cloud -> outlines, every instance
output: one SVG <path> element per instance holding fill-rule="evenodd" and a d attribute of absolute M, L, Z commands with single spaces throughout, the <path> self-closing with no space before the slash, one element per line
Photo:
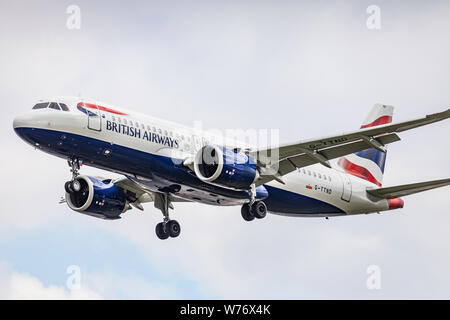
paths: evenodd
<path fill-rule="evenodd" d="M 128 299 L 179 299 L 180 297 L 177 289 L 170 283 L 152 282 L 135 275 L 125 275 L 109 272 L 104 273 L 97 273 L 88 275 L 86 281 L 98 292 L 106 299 L 115 299 L 119 298 Z"/>
<path fill-rule="evenodd" d="M 62 300 L 97 299 L 101 299 L 101 296 L 89 288 L 83 287 L 82 288 L 68 291 L 65 287 L 52 285 L 46 286 L 37 278 L 27 273 L 22 273 L 13 271 L 4 263 L 0 263 L 0 299 L 7 299 L 20 300 L 25 299 Z"/>
<path fill-rule="evenodd" d="M 139 276 L 108 272 L 102 272 L 88 273 L 81 269 L 81 284 L 79 288 L 69 290 L 67 286 L 55 285 L 44 285 L 43 281 L 37 277 L 25 272 L 19 272 L 14 270 L 5 262 L 0 262 L 0 299 L 29 299 L 33 300 L 37 299 L 50 300 L 78 300 L 85 299 L 89 300 L 98 299 L 177 299 L 179 296 L 172 284 L 168 283 L 163 284 L 156 282 L 150 282 Z"/>

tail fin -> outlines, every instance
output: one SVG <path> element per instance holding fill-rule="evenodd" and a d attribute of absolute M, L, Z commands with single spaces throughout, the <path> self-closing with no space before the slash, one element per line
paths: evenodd
<path fill-rule="evenodd" d="M 371 182 L 381 187 L 382 183 L 387 153 L 378 150 L 373 148 L 343 157 L 338 160 L 338 165 L 344 169 L 347 173 Z M 366 118 L 360 129 L 378 126 L 390 123 L 392 122 L 393 113 L 394 107 L 380 104 L 376 104 Z"/>

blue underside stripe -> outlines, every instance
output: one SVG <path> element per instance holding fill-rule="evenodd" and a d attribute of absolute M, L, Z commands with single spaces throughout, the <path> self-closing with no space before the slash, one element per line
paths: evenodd
<path fill-rule="evenodd" d="M 273 212 L 291 213 L 314 214 L 345 214 L 342 210 L 325 202 L 312 198 L 301 195 L 296 193 L 265 185 L 266 189 L 268 190 L 269 196 L 264 202 L 265 202 L 269 210 Z"/>
<path fill-rule="evenodd" d="M 152 179 L 155 190 L 176 184 L 202 190 L 205 194 L 212 193 L 218 194 L 232 201 L 236 200 L 241 201 L 248 198 L 248 193 L 244 191 L 236 191 L 218 187 L 200 181 L 195 174 L 182 165 L 177 164 L 169 157 L 160 156 L 117 145 L 112 145 L 104 141 L 79 135 L 44 129 L 24 128 L 15 128 L 16 133 L 24 140 L 34 146 L 38 143 L 43 151 L 64 158 L 76 156 L 84 159 L 85 164 L 108 170 L 126 172 L 131 175 L 135 174 Z M 300 214 L 343 214 L 343 211 L 325 202 L 274 187 L 265 185 L 269 195 L 265 202 L 270 212 Z M 105 150 L 110 150 L 107 156 Z"/>

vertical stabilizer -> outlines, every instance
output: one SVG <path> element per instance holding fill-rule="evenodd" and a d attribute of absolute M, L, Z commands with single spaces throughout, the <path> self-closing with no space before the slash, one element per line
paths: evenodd
<path fill-rule="evenodd" d="M 344 169 L 349 174 L 351 174 L 360 178 L 371 182 L 381 187 L 383 178 L 387 152 L 383 152 L 376 149 L 372 148 L 342 157 L 338 161 L 338 165 Z M 392 122 L 393 113 L 394 107 L 377 103 L 372 109 L 366 118 L 361 127 L 363 129 L 387 124 Z"/>

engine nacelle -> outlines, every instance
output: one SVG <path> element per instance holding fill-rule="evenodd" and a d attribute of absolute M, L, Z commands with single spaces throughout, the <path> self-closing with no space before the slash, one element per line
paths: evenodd
<path fill-rule="evenodd" d="M 75 179 L 80 183 L 80 190 L 69 193 L 66 192 L 65 198 L 68 205 L 72 210 L 93 216 L 105 219 L 116 219 L 120 218 L 120 214 L 128 209 L 128 203 L 125 195 L 123 191 L 113 183 L 104 181 L 88 176 L 79 176 Z"/>
<path fill-rule="evenodd" d="M 255 163 L 249 156 L 244 153 L 222 147 L 209 145 L 201 148 L 196 154 L 194 162 L 194 170 L 198 178 L 203 181 L 228 188 L 245 190 L 249 188 L 259 176 Z"/>

